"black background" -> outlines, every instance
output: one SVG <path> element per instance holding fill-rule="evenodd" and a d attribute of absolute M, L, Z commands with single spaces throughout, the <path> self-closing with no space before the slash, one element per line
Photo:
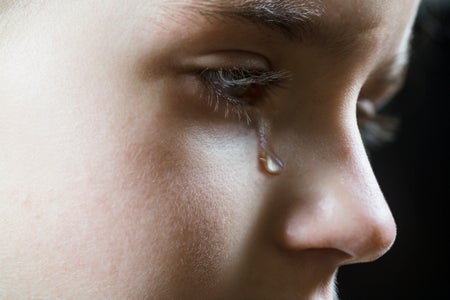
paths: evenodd
<path fill-rule="evenodd" d="M 379 260 L 373 263 L 348 266 L 342 268 L 339 274 L 339 286 L 341 300 L 440 299 L 450 299 L 449 265 L 450 247 L 449 213 L 450 191 L 450 51 L 450 0 L 422 2 L 415 27 L 409 72 L 403 89 L 389 106 L 385 108 L 386 112 L 400 117 L 401 121 L 397 140 L 371 154 L 371 159 L 376 175 L 397 222 L 398 230 L 397 239 L 391 251 Z"/>

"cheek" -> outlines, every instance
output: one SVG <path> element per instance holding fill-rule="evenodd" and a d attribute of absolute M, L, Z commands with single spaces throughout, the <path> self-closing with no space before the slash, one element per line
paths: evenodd
<path fill-rule="evenodd" d="M 249 179 L 249 168 L 256 169 L 256 145 L 253 133 L 230 135 L 221 130 L 214 132 L 190 127 L 172 111 L 168 112 L 141 99 L 132 104 L 126 101 L 140 97 L 112 98 L 111 93 L 97 98 L 81 97 L 72 103 L 65 103 L 67 109 L 47 110 L 46 116 L 29 116 L 43 128 L 29 131 L 29 139 L 15 140 L 16 145 L 23 144 L 23 154 L 15 153 L 16 179 L 8 178 L 10 184 L 6 193 L 11 209 L 6 219 L 8 230 L 2 234 L 2 239 L 16 241 L 7 246 L 14 261 L 21 261 L 27 266 L 22 275 L 41 288 L 59 282 L 60 289 L 93 289 L 92 283 L 104 282 L 108 286 L 114 286 L 114 293 L 132 291 L 139 296 L 146 294 L 161 294 L 168 290 L 181 296 L 205 286 L 211 286 L 223 276 L 240 250 L 239 240 L 243 240 L 247 230 L 240 220 L 250 220 L 247 213 L 255 202 L 250 192 L 256 181 Z M 31 277 L 38 271 L 50 274 L 43 283 Z M 33 158 L 27 158 L 27 150 L 35 143 L 40 146 L 35 147 Z M 3 236 L 8 232 L 19 233 L 14 236 Z"/>
<path fill-rule="evenodd" d="M 164 253 L 164 257 L 156 263 L 162 264 L 166 272 L 171 272 L 174 279 L 170 284 L 179 283 L 177 288 L 172 286 L 171 290 L 179 293 L 179 298 L 203 289 L 206 294 L 205 287 L 215 285 L 232 267 L 233 257 L 238 257 L 242 246 L 239 241 L 243 241 L 248 229 L 247 224 L 241 220 L 251 221 L 251 217 L 248 213 L 256 202 L 252 193 L 257 180 L 250 180 L 249 173 L 241 171 L 256 167 L 256 142 L 254 151 L 248 151 L 241 145 L 250 146 L 255 137 L 246 134 L 231 137 L 220 130 L 216 132 L 187 126 L 182 118 L 173 118 L 172 114 L 160 113 L 135 127 L 147 129 L 132 136 L 133 143 L 123 148 L 118 157 L 118 168 L 129 175 L 122 176 L 127 193 L 131 194 L 133 199 L 132 206 L 136 206 L 131 215 L 133 219 L 138 215 L 145 220 L 150 220 L 146 227 L 138 226 L 136 230 L 148 235 L 151 240 L 144 243 L 160 245 L 156 251 Z"/>

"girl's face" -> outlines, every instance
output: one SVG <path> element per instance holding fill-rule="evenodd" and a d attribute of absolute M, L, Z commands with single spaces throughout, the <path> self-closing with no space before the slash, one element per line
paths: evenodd
<path fill-rule="evenodd" d="M 155 1 L 145 0 L 79 1 L 37 1 L 3 12 L 0 34 L 0 241 L 0 299 L 333 299 L 335 275 L 339 266 L 374 260 L 387 251 L 395 239 L 395 224 L 369 164 L 358 128 L 357 103 L 369 108 L 391 96 L 400 82 L 417 0 L 232 1 L 223 0 Z"/>

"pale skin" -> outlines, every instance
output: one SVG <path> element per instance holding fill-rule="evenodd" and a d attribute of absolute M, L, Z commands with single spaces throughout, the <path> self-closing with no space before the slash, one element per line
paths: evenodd
<path fill-rule="evenodd" d="M 2 9 L 0 38 L 0 299 L 332 299 L 337 296 L 334 283 L 339 266 L 376 260 L 391 247 L 396 235 L 394 220 L 371 168 L 358 128 L 356 111 L 357 101 L 363 97 L 375 103 L 382 102 L 393 90 L 388 86 L 380 86 L 375 78 L 385 67 L 395 71 L 403 64 L 418 3 L 412 0 L 323 0 L 311 16 L 311 27 L 320 20 L 322 37 L 298 39 L 271 28 L 238 18 L 212 16 L 199 12 L 211 3 L 227 6 L 228 1 L 191 1 L 108 0 L 57 1 L 47 0 Z M 206 97 L 204 83 L 198 75 L 202 70 L 229 67 L 267 69 L 289 73 L 289 79 L 270 93 L 271 101 L 258 103 L 257 107 L 271 127 L 270 144 L 286 165 L 283 173 L 273 176 L 264 171 L 258 160 L 258 139 L 255 133 L 255 120 L 239 121 L 236 114 L 224 118 L 225 108 L 220 104 L 217 113 Z M 279 3 L 301 3 L 292 0 Z"/>

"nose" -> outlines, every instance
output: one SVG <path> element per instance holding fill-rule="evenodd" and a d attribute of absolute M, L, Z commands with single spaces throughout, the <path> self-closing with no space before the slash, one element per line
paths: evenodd
<path fill-rule="evenodd" d="M 379 258 L 389 249 L 395 240 L 396 228 L 393 217 L 376 180 L 364 149 L 361 143 L 343 142 L 329 147 L 312 145 L 310 151 L 306 149 L 299 155 L 291 156 L 286 172 L 282 195 L 290 204 L 282 223 L 281 230 L 281 240 L 284 248 L 297 251 L 305 250 L 332 249 L 346 253 L 346 259 L 339 264 L 345 264 L 370 261 Z M 293 164 L 292 160 L 301 161 Z"/>

